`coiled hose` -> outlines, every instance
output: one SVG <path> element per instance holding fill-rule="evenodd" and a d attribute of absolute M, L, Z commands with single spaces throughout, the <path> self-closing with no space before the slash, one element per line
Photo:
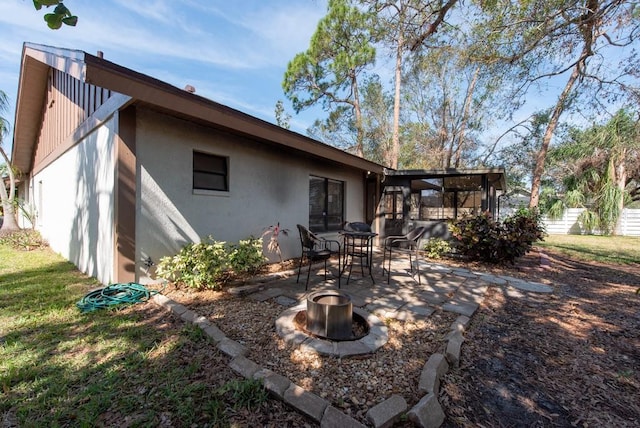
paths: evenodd
<path fill-rule="evenodd" d="M 120 305 L 129 305 L 147 301 L 151 296 L 159 293 L 159 291 L 151 290 L 140 284 L 131 282 L 132 283 L 122 283 L 112 284 L 102 288 L 94 290 L 85 295 L 76 305 L 83 313 Z"/>

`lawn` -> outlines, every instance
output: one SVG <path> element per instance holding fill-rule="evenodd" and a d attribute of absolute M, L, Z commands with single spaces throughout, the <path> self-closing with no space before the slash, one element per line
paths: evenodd
<path fill-rule="evenodd" d="M 261 387 L 239 378 L 228 366 L 228 361 L 199 329 L 183 323 L 152 303 L 82 314 L 74 304 L 98 283 L 76 271 L 75 267 L 47 249 L 20 252 L 0 244 L 0 421 L 22 427 L 61 426 L 301 426 L 313 424 L 278 401 L 265 396 Z M 445 384 L 448 426 L 492 426 L 495 422 L 524 421 L 521 407 L 507 406 L 495 396 L 496 379 L 507 382 L 501 387 L 523 396 L 544 398 L 529 416 L 532 426 L 546 418 L 559 423 L 584 420 L 595 426 L 604 422 L 603 416 L 615 417 L 619 427 L 637 419 L 639 405 L 634 401 L 640 380 L 636 365 L 638 353 L 637 295 L 640 279 L 634 264 L 640 260 L 639 238 L 576 236 L 549 236 L 542 245 L 548 252 L 552 263 L 548 269 L 519 269 L 505 274 L 532 275 L 530 279 L 555 285 L 556 292 L 543 300 L 509 299 L 493 288 L 465 338 L 462 368 L 451 373 Z M 579 354 L 581 376 L 577 378 L 569 362 Z M 604 394 L 604 404 L 589 405 Z M 523 366 L 529 375 L 518 381 Z M 484 359 L 504 364 L 483 365 Z M 562 322 L 552 323 L 560 313 Z M 606 403 L 607 414 L 599 410 Z M 481 388 L 485 398 L 478 399 Z"/>
<path fill-rule="evenodd" d="M 553 249 L 574 259 L 585 261 L 593 261 L 605 263 L 631 264 L 640 263 L 640 237 L 606 236 L 582 235 L 548 235 L 543 242 L 535 244 L 545 248 Z"/>
<path fill-rule="evenodd" d="M 267 398 L 261 385 L 239 378 L 228 366 L 227 358 L 216 350 L 199 328 L 186 325 L 152 303 L 139 304 L 127 308 L 82 314 L 74 304 L 89 290 L 98 286 L 95 281 L 79 273 L 74 266 L 47 249 L 21 252 L 0 244 L 0 421 L 22 427 L 89 426 L 180 426 L 227 425 L 232 424 L 270 426 L 294 425 L 299 416 L 283 408 L 281 403 Z"/>

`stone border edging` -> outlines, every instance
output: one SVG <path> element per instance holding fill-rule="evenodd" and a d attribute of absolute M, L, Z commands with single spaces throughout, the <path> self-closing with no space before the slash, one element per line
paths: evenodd
<path fill-rule="evenodd" d="M 265 368 L 246 358 L 247 348 L 229 338 L 209 320 L 161 294 L 153 295 L 153 302 L 171 311 L 185 321 L 198 325 L 214 342 L 217 348 L 231 358 L 229 365 L 232 369 L 247 379 L 259 379 L 270 393 L 320 424 L 321 427 L 334 428 L 366 427 L 362 423 L 334 407 L 326 400 L 298 386 L 285 377 Z M 466 299 L 447 309 L 445 304 L 442 309 L 461 314 L 451 325 L 449 333 L 444 337 L 447 341 L 444 354 L 435 352 L 423 366 L 419 381 L 418 389 L 423 395 L 422 399 L 407 412 L 408 405 L 402 396 L 395 394 L 368 410 L 365 417 L 374 428 L 388 428 L 405 415 L 416 426 L 427 428 L 439 428 L 445 420 L 445 415 L 438 398 L 441 380 L 451 367 L 458 367 L 464 338 L 463 334 L 478 306 L 474 299 Z M 374 352 L 388 341 L 387 328 L 383 323 L 370 343 L 360 343 L 348 352 L 336 352 L 334 344 L 316 343 L 299 331 L 286 331 L 284 335 L 280 334 L 287 342 L 299 345 L 301 349 L 324 355 L 342 357 Z M 476 278 L 489 284 L 509 290 L 548 294 L 554 292 L 551 286 L 514 277 L 477 272 L 462 268 L 451 269 L 435 265 L 430 268 L 435 271 L 451 271 L 468 279 Z M 295 274 L 295 270 L 284 273 L 271 275 L 235 288 L 233 294 L 242 296 L 262 290 L 265 282 Z M 361 316 L 369 321 L 370 313 L 354 306 Z M 288 309 L 295 316 L 301 306 Z"/>
<path fill-rule="evenodd" d="M 358 355 L 373 353 L 388 342 L 388 327 L 376 316 L 358 307 L 353 307 L 353 312 L 357 314 L 365 320 L 369 325 L 369 334 L 357 340 L 349 341 L 335 341 L 325 340 L 308 335 L 295 329 L 293 320 L 298 313 L 308 307 L 303 303 L 285 310 L 275 321 L 276 331 L 279 336 L 289 344 L 299 346 L 302 350 L 314 352 L 321 355 L 331 356 L 340 358 Z"/>
<path fill-rule="evenodd" d="M 155 294 L 153 298 L 154 303 L 171 311 L 185 321 L 198 326 L 212 339 L 218 350 L 231 358 L 229 365 L 231 369 L 245 378 L 260 380 L 269 393 L 293 407 L 298 411 L 319 423 L 321 427 L 364 428 L 363 424 L 333 406 L 326 400 L 298 386 L 285 377 L 261 366 L 246 357 L 248 350 L 245 346 L 229 338 L 214 324 L 204 317 L 161 294 Z M 460 357 L 461 345 L 464 340 L 462 333 L 470 321 L 469 317 L 461 315 L 452 324 L 448 335 L 445 355 L 438 353 L 432 355 L 423 367 L 419 382 L 419 391 L 425 394 L 421 400 L 408 411 L 407 416 L 417 426 L 428 428 L 437 428 L 445 421 L 445 414 L 438 399 L 440 380 L 448 372 L 449 367 L 458 365 Z M 408 410 L 406 400 L 400 395 L 394 394 L 388 399 L 369 409 L 366 415 L 367 420 L 376 428 L 391 427 Z M 296 314 L 302 305 L 284 311 Z M 369 346 L 364 345 L 369 353 L 373 352 Z M 316 353 L 321 351 L 310 346 Z M 304 336 L 302 343 L 309 338 Z M 363 312 L 368 313 L 358 308 L 353 308 Z"/>
<path fill-rule="evenodd" d="M 440 381 L 452 366 L 457 368 L 460 358 L 461 346 L 464 339 L 462 335 L 471 318 L 461 314 L 451 325 L 448 335 L 445 355 L 438 353 L 433 354 L 424 365 L 420 376 L 418 389 L 420 393 L 424 394 L 421 400 L 406 413 L 409 420 L 416 426 L 424 428 L 436 428 L 441 426 L 445 419 L 445 414 L 438 400 Z M 402 396 L 394 395 L 370 409 L 366 415 L 367 420 L 376 428 L 385 428 L 390 427 L 401 418 L 407 409 L 407 404 Z"/>
<path fill-rule="evenodd" d="M 229 365 L 231 369 L 245 378 L 260 380 L 265 388 L 269 393 L 293 407 L 299 412 L 309 417 L 322 427 L 365 428 L 365 426 L 353 418 L 334 407 L 326 400 L 310 392 L 295 384 L 285 377 L 261 366 L 246 357 L 248 350 L 245 346 L 229 338 L 214 324 L 206 318 L 165 296 L 161 294 L 155 294 L 152 299 L 154 303 L 172 312 L 186 322 L 192 323 L 202 329 L 213 341 L 217 349 L 231 358 Z"/>

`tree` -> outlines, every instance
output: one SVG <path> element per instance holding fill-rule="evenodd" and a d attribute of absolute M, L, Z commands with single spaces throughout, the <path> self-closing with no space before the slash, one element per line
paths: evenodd
<path fill-rule="evenodd" d="M 53 12 L 44 14 L 44 19 L 50 29 L 56 30 L 62 27 L 63 24 L 70 26 L 75 26 L 78 20 L 77 16 L 74 16 L 68 8 L 64 5 L 63 1 L 57 0 L 33 0 L 34 8 L 39 11 L 44 7 L 47 8 L 55 6 Z"/>
<path fill-rule="evenodd" d="M 550 0 L 542 4 L 535 2 L 517 2 L 499 1 L 488 3 L 486 7 L 490 12 L 486 21 L 479 21 L 485 32 L 485 48 L 479 51 L 487 61 L 499 61 L 518 68 L 521 81 L 519 95 L 524 96 L 529 88 L 542 80 L 568 74 L 564 87 L 551 112 L 550 119 L 540 144 L 532 177 L 530 207 L 537 207 L 547 154 L 562 114 L 576 105 L 576 100 L 583 96 L 595 108 L 601 107 L 599 99 L 606 97 L 610 99 L 626 96 L 637 96 L 638 90 L 625 80 L 637 66 L 638 60 L 633 51 L 616 67 L 606 64 L 604 51 L 631 45 L 639 36 L 638 6 L 634 1 L 616 0 L 606 2 L 599 0 Z M 590 85 L 592 90 L 586 90 Z"/>
<path fill-rule="evenodd" d="M 375 29 L 376 39 L 387 45 L 393 53 L 394 61 L 394 94 L 392 136 L 390 148 L 386 153 L 386 164 L 392 168 L 397 169 L 400 155 L 400 112 L 402 85 L 402 73 L 405 56 L 407 52 L 423 49 L 425 41 L 435 34 L 443 23 L 448 12 L 456 4 L 458 0 L 442 0 L 425 2 L 421 0 L 359 0 L 363 5 L 367 5 L 370 11 L 375 17 Z"/>
<path fill-rule="evenodd" d="M 463 42 L 458 42 L 464 35 L 458 37 L 449 36 L 450 46 L 434 48 L 415 56 L 405 71 L 405 88 L 403 92 L 405 133 L 403 134 L 404 144 L 411 144 L 423 156 L 427 154 L 431 168 L 458 168 L 487 163 L 490 155 L 486 154 L 484 159 L 479 159 L 480 133 L 491 126 L 495 119 L 503 116 L 504 104 L 500 98 L 502 75 L 494 73 L 488 65 L 470 62 L 467 47 Z M 408 127 L 412 122 L 421 125 Z"/>
<path fill-rule="evenodd" d="M 549 121 L 550 111 L 541 111 L 534 114 L 522 121 L 512 126 L 500 135 L 495 141 L 496 146 L 502 143 L 502 138 L 509 138 L 512 143 L 503 145 L 492 155 L 495 162 L 502 165 L 509 165 L 509 169 L 507 177 L 507 188 L 527 188 L 531 178 L 535 165 L 535 156 L 538 151 L 545 130 Z"/>
<path fill-rule="evenodd" d="M 573 130 L 567 141 L 550 151 L 549 156 L 551 167 L 562 171 L 565 188 L 564 204 L 568 206 L 588 206 L 591 218 L 595 219 L 593 226 L 608 234 L 615 232 L 617 222 L 624 206 L 625 198 L 631 200 L 640 178 L 640 119 L 625 110 L 619 110 L 607 123 L 592 126 L 586 130 Z"/>
<path fill-rule="evenodd" d="M 370 15 L 349 5 L 348 0 L 329 0 L 327 15 L 321 19 L 313 36 L 307 51 L 297 54 L 287 67 L 282 85 L 286 96 L 291 100 L 296 113 L 320 102 L 328 112 L 353 115 L 355 127 L 356 139 L 354 151 L 358 156 L 363 156 L 363 137 L 361 107 L 358 80 L 364 69 L 375 61 L 375 49 L 371 43 L 370 24 Z M 345 105 L 350 108 L 344 109 L 337 108 Z"/>
<path fill-rule="evenodd" d="M 4 232 L 11 232 L 19 229 L 16 216 L 16 204 L 14 203 L 15 187 L 15 175 L 8 157 L 2 145 L 5 137 L 9 132 L 9 128 L 8 121 L 2 116 L 8 109 L 8 99 L 7 94 L 0 90 L 0 154 L 4 160 L 6 166 L 5 171 L 9 179 L 9 191 L 7 192 L 5 185 L 4 174 L 1 175 L 2 179 L 0 185 L 0 198 L 2 203 L 3 213 L 3 223 L 0 230 Z"/>
<path fill-rule="evenodd" d="M 276 124 L 281 127 L 286 129 L 290 129 L 290 123 L 291 115 L 287 113 L 284 107 L 282 100 L 277 100 L 275 108 L 275 114 Z"/>

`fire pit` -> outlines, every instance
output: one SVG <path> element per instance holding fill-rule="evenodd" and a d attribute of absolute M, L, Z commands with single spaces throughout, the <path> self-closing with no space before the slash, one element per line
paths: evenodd
<path fill-rule="evenodd" d="M 324 290 L 312 293 L 307 298 L 307 307 L 306 326 L 308 331 L 317 336 L 324 338 L 335 340 L 348 340 L 352 337 L 353 307 L 350 296 L 337 290 Z"/>

